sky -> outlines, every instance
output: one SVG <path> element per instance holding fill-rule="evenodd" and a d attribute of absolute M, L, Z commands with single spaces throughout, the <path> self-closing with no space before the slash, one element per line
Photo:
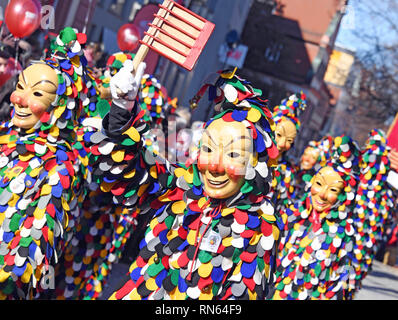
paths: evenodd
<path fill-rule="evenodd" d="M 348 4 L 346 8 L 346 13 L 342 20 L 339 33 L 337 38 L 336 43 L 350 49 L 354 49 L 355 51 L 359 51 L 371 49 L 372 45 L 367 41 L 365 39 L 364 35 L 370 35 L 375 36 L 385 43 L 398 42 L 398 32 L 392 32 L 390 23 L 386 22 L 389 19 L 394 22 L 398 28 L 398 0 L 349 0 Z"/>

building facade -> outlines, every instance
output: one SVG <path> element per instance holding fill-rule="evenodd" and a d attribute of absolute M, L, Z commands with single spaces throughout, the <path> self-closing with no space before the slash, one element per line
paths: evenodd
<path fill-rule="evenodd" d="M 322 130 L 326 118 L 330 115 L 331 107 L 330 101 L 333 97 L 325 82 L 324 77 L 339 29 L 346 1 L 334 0 L 279 0 L 271 13 L 267 11 L 262 1 L 254 1 L 248 16 L 247 22 L 243 31 L 242 38 L 249 49 L 244 67 L 241 73 L 262 89 L 265 96 L 269 98 L 272 107 L 280 103 L 282 99 L 295 92 L 303 91 L 307 96 L 308 105 L 306 111 L 301 115 L 302 128 L 297 138 L 292 155 L 297 157 L 309 141 L 321 138 Z"/>
<path fill-rule="evenodd" d="M 354 84 L 356 82 L 352 80 L 356 74 L 354 66 L 355 60 L 355 52 L 349 49 L 336 45 L 331 56 L 324 79 L 332 96 L 331 103 L 333 107 L 330 115 L 327 120 L 327 124 L 323 127 L 324 132 L 335 136 L 344 134 L 353 137 L 355 129 L 350 120 L 350 113 L 352 112 L 351 97 L 354 93 L 353 86 L 350 90 L 348 83 Z"/>

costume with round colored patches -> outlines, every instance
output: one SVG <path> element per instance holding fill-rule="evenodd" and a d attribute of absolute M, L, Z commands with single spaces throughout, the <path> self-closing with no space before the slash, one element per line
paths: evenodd
<path fill-rule="evenodd" d="M 284 212 L 283 208 L 291 204 L 294 198 L 294 179 L 296 172 L 296 167 L 287 158 L 286 154 L 284 153 L 279 158 L 277 166 L 274 173 L 274 178 L 272 182 L 272 197 L 278 212 Z M 282 121 L 291 121 L 295 126 L 298 133 L 301 126 L 299 116 L 305 109 L 307 105 L 305 94 L 301 92 L 292 95 L 288 98 L 283 100 L 280 105 L 278 105 L 274 108 L 273 117 L 276 124 L 280 123 Z"/>
<path fill-rule="evenodd" d="M 319 213 L 312 208 L 312 200 L 310 191 L 306 192 L 302 198 L 293 205 L 286 209 L 285 229 L 282 233 L 277 262 L 275 289 L 271 299 L 296 299 L 300 300 L 313 299 L 345 299 L 350 294 L 348 290 L 353 271 L 352 262 L 352 255 L 355 239 L 355 228 L 352 213 L 355 202 L 355 195 L 359 171 L 359 150 L 355 143 L 347 136 L 335 137 L 332 152 L 332 157 L 326 165 L 332 167 L 344 181 L 344 189 L 338 196 L 337 201 L 329 210 Z"/>
<path fill-rule="evenodd" d="M 101 173 L 97 174 L 103 167 L 97 168 L 90 164 L 98 162 L 99 150 L 107 143 L 101 140 L 102 119 L 110 109 L 110 101 L 99 97 L 95 108 L 87 111 L 87 115 L 82 121 L 82 126 L 78 132 L 79 148 L 84 154 L 84 163 L 97 178 L 91 179 L 87 189 L 91 191 L 83 206 L 85 211 L 78 231 L 74 238 L 74 244 L 67 253 L 66 271 L 68 284 L 66 290 L 57 298 L 80 299 L 96 299 L 100 297 L 114 264 L 118 262 L 122 255 L 128 242 L 133 245 L 141 235 L 141 231 L 144 231 L 150 215 L 145 214 L 139 207 L 133 206 L 124 207 L 113 204 L 112 198 L 113 194 L 109 193 L 109 189 L 100 186 L 102 180 Z M 146 111 L 142 120 L 153 130 L 162 128 L 168 114 L 172 114 L 174 109 L 173 103 L 165 104 L 165 99 L 161 90 L 161 85 L 153 76 L 145 75 L 142 80 L 138 99 L 141 109 Z M 101 77 L 101 84 L 104 88 L 109 90 L 109 83 L 110 77 L 115 75 L 123 66 L 127 60 L 132 60 L 134 55 L 122 53 L 116 53 L 109 58 L 104 76 Z M 147 131 L 143 134 L 142 138 L 146 145 L 146 149 L 150 154 L 159 150 L 157 142 L 163 135 L 156 132 Z M 95 132 L 94 145 L 89 148 L 86 142 Z"/>
<path fill-rule="evenodd" d="M 244 186 L 234 196 L 223 200 L 208 198 L 205 194 L 201 175 L 195 162 L 184 165 L 174 166 L 145 151 L 140 138 L 146 126 L 140 119 L 145 111 L 133 110 L 133 117 L 121 130 L 115 130 L 122 122 L 114 125 L 113 113 L 103 121 L 111 146 L 100 161 L 125 167 L 119 174 L 111 173 L 112 169 L 102 172 L 106 177 L 103 187 L 108 188 L 115 196 L 113 201 L 127 206 L 136 205 L 153 216 L 140 246 L 138 257 L 130 267 L 130 272 L 124 285 L 112 295 L 113 299 L 263 299 L 268 289 L 274 263 L 276 242 L 279 237 L 279 229 L 272 205 L 266 196 L 269 190 L 273 171 L 268 165 L 269 159 L 277 156 L 276 147 L 273 142 L 271 126 L 272 116 L 265 103 L 259 97 L 260 92 L 251 87 L 250 83 L 231 73 L 223 72 L 212 75 L 212 81 L 206 85 L 210 93 L 217 93 L 218 117 L 228 121 L 239 121 L 245 124 L 253 138 L 258 160 L 247 169 Z M 210 246 L 210 238 L 216 241 Z"/>
<path fill-rule="evenodd" d="M 355 265 L 355 288 L 352 290 L 357 291 L 361 286 L 361 282 L 370 270 L 376 253 L 383 241 L 383 237 L 385 233 L 385 227 L 392 219 L 392 209 L 394 204 L 392 191 L 386 181 L 390 167 L 390 162 L 388 158 L 389 147 L 387 146 L 386 137 L 383 131 L 379 130 L 372 130 L 365 144 L 365 147 L 361 154 L 361 160 L 360 165 L 361 169 L 360 176 L 360 180 L 356 197 L 356 205 L 354 209 L 354 221 L 357 230 L 355 248 L 354 246 L 353 257 Z"/>
<path fill-rule="evenodd" d="M 78 120 L 84 107 L 91 104 L 90 98 L 97 95 L 90 76 L 85 70 L 81 47 L 86 41 L 85 35 L 74 32 L 70 27 L 61 31 L 54 44 L 51 58 L 46 59 L 44 63 L 51 67 L 57 75 L 58 83 L 55 100 L 47 109 L 33 128 L 25 130 L 15 127 L 12 121 L 1 125 L 1 162 L 0 231 L 0 299 L 28 299 L 41 296 L 46 298 L 53 287 L 41 280 L 48 278 L 53 279 L 55 267 L 62 258 L 64 248 L 70 241 L 80 218 L 80 204 L 85 195 L 83 186 L 84 174 L 81 170 L 80 160 L 73 149 L 73 144 L 76 140 L 75 128 L 79 124 Z"/>
<path fill-rule="evenodd" d="M 62 266 L 60 266 L 56 294 L 56 299 L 98 299 L 101 295 L 109 277 L 113 265 L 119 261 L 126 244 L 137 224 L 137 212 L 113 204 L 112 197 L 113 195 L 100 187 L 101 178 L 95 175 L 97 168 L 93 165 L 100 154 L 98 150 L 102 144 L 89 148 L 86 142 L 92 135 L 100 136 L 103 118 L 110 111 L 110 101 L 97 96 L 96 103 L 89 108 L 85 108 L 85 113 L 80 119 L 80 125 L 76 129 L 77 140 L 74 145 L 74 149 L 78 152 L 78 156 L 82 164 L 82 169 L 85 174 L 85 189 L 87 194 L 82 205 L 82 217 L 70 244 L 66 249 Z M 112 56 L 108 61 L 107 75 L 113 75 L 123 66 L 123 62 L 131 58 L 131 56 L 119 53 Z M 109 83 L 102 77 L 101 82 L 96 78 L 96 83 L 100 83 L 106 88 Z"/>

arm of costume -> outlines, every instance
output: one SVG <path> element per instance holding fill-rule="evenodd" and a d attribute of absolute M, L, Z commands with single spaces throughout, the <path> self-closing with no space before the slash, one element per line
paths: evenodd
<path fill-rule="evenodd" d="M 148 197 L 159 192 L 170 185 L 171 181 L 168 179 L 169 165 L 151 152 L 146 150 L 143 146 L 142 136 L 148 130 L 148 126 L 142 119 L 146 110 L 140 110 L 138 102 L 138 95 L 139 85 L 145 69 L 145 63 L 141 63 L 138 67 L 135 76 L 132 75 L 133 67 L 132 61 L 126 61 L 123 68 L 111 79 L 110 85 L 112 97 L 112 104 L 109 112 L 103 120 L 103 132 L 88 133 L 84 140 L 90 144 L 92 152 L 98 156 L 91 165 L 94 169 L 93 175 L 96 182 L 100 184 L 101 191 L 113 193 L 113 202 L 127 207 L 131 207 L 143 204 Z M 120 97 L 120 91 L 124 93 L 124 97 Z M 93 143 L 97 148 L 93 147 Z"/>

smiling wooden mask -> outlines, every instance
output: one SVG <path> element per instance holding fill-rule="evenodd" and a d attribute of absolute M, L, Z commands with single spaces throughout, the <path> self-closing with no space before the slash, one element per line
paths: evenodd
<path fill-rule="evenodd" d="M 309 170 L 313 168 L 317 161 L 320 154 L 320 150 L 310 146 L 305 149 L 301 158 L 300 164 L 300 168 L 303 170 Z"/>
<path fill-rule="evenodd" d="M 58 86 L 58 80 L 57 75 L 53 68 L 45 64 L 40 63 L 38 64 L 34 64 L 25 69 L 19 76 L 19 81 L 17 84 L 16 89 L 12 94 L 10 99 L 14 106 L 15 110 L 12 120 L 15 126 L 25 129 L 29 129 L 35 126 L 43 114 L 55 100 Z"/>
<path fill-rule="evenodd" d="M 237 193 L 243 185 L 245 181 L 246 167 L 250 160 L 253 159 L 253 146 L 252 139 L 248 130 L 242 122 L 226 122 L 222 119 L 218 119 L 212 122 L 204 133 L 202 138 L 200 151 L 198 159 L 198 168 L 202 175 L 204 182 L 204 187 L 206 194 L 213 198 L 220 199 L 227 198 Z"/>
<path fill-rule="evenodd" d="M 313 183 L 311 189 L 311 195 L 313 207 L 316 211 L 320 213 L 330 209 L 333 205 L 337 202 L 339 194 L 343 191 L 344 187 L 344 181 L 336 171 L 331 167 L 324 167 L 314 176 Z"/>

